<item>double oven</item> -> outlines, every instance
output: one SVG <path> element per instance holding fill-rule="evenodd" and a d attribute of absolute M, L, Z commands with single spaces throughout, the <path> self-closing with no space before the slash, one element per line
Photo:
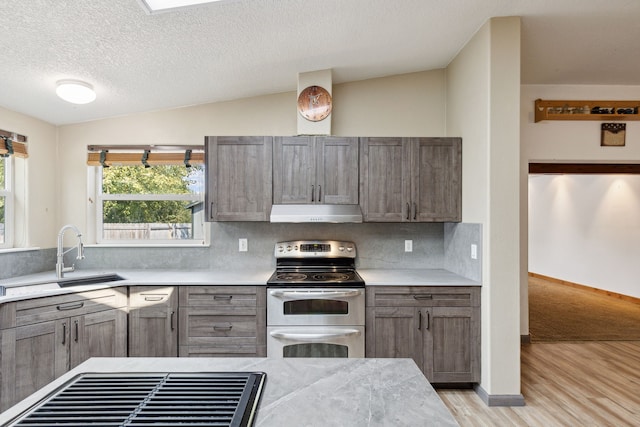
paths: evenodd
<path fill-rule="evenodd" d="M 267 356 L 280 358 L 287 357 L 364 357 L 365 317 L 365 283 L 355 269 L 356 248 L 353 242 L 312 240 L 314 241 L 290 241 L 277 243 L 275 247 L 276 270 L 267 282 Z"/>

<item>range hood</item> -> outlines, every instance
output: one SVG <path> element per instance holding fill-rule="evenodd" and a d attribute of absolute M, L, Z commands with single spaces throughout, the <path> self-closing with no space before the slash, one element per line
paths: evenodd
<path fill-rule="evenodd" d="M 360 223 L 363 221 L 361 209 L 358 205 L 337 205 L 315 204 L 280 204 L 272 206 L 270 221 L 273 223 Z"/>

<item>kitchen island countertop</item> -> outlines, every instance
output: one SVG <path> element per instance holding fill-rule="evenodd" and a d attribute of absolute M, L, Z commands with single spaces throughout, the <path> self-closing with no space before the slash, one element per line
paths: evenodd
<path fill-rule="evenodd" d="M 456 421 L 412 359 L 297 359 L 253 358 L 92 358 L 72 370 L 0 415 L 0 425 L 5 423 L 21 413 L 77 374 L 89 372 L 263 372 L 267 374 L 266 384 L 259 404 L 255 426 L 269 427 L 274 426 L 351 426 L 457 426 Z"/>

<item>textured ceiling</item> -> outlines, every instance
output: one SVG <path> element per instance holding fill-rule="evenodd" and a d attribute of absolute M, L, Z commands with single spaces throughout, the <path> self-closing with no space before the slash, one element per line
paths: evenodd
<path fill-rule="evenodd" d="M 0 56 L 3 66 L 0 75 L 0 106 L 59 125 L 128 114 L 296 90 L 298 73 L 332 68 L 334 84 L 384 76 L 445 67 L 490 16 L 522 16 L 522 82 L 536 84 L 640 84 L 640 0 L 236 0 L 153 15 L 146 14 L 136 0 L 89 1 L 85 0 L 4 0 L 0 2 Z M 54 96 L 55 81 L 62 79 L 80 79 L 93 84 L 99 97 L 94 103 L 80 106 L 65 103 Z"/>

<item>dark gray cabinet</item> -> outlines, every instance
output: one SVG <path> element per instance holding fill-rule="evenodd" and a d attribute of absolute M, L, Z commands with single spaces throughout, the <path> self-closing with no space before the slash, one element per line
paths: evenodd
<path fill-rule="evenodd" d="M 179 290 L 179 357 L 266 357 L 266 288 L 262 286 L 182 286 Z"/>
<path fill-rule="evenodd" d="M 273 203 L 278 204 L 307 204 L 314 203 L 337 204 L 358 204 L 359 187 L 358 176 L 358 138 L 348 137 L 308 136 L 292 136 L 290 137 L 275 137 L 274 144 L 273 169 Z"/>
<path fill-rule="evenodd" d="M 480 381 L 480 288 L 472 287 L 426 287 L 382 286 L 380 287 L 367 287 L 366 328 L 366 357 L 413 358 L 431 383 L 474 383 Z"/>
<path fill-rule="evenodd" d="M 461 138 L 435 138 L 369 137 L 361 139 L 360 168 L 360 202 L 363 212 L 364 220 L 370 222 L 456 222 L 461 220 L 462 156 Z"/>
<path fill-rule="evenodd" d="M 0 308 L 0 366 L 2 374 L 0 378 L 0 410 L 4 410 L 31 394 L 84 361 L 92 357 L 125 357 L 127 353 L 127 293 L 126 288 L 119 287 L 57 296 L 35 298 L 2 304 Z"/>
<path fill-rule="evenodd" d="M 272 202 L 272 137 L 252 136 L 235 136 L 231 137 L 217 136 L 206 137 L 205 149 L 207 190 L 205 196 L 205 214 L 208 221 L 268 221 Z"/>
<path fill-rule="evenodd" d="M 178 357 L 178 294 L 177 287 L 171 286 L 131 286 L 129 290 L 129 332 L 128 337 L 130 357 Z"/>

